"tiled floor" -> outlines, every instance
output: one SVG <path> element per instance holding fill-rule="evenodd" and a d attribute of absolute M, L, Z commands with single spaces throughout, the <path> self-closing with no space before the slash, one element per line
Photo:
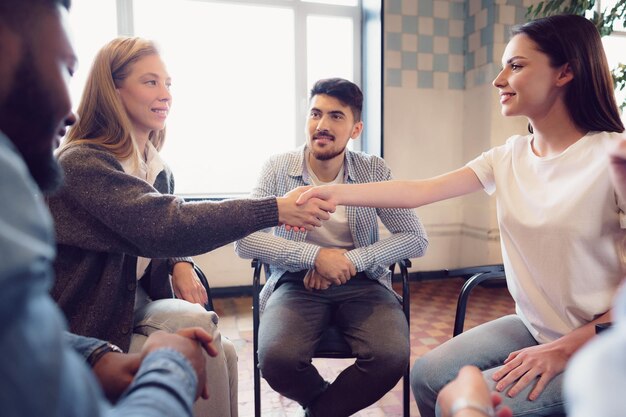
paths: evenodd
<path fill-rule="evenodd" d="M 445 279 L 447 280 L 416 282 L 411 283 L 411 364 L 417 358 L 451 337 L 457 296 L 463 283 L 462 279 Z M 252 324 L 251 297 L 246 297 L 214 299 L 215 308 L 220 316 L 220 326 L 222 334 L 230 338 L 236 345 L 239 357 L 239 409 L 240 417 L 249 417 L 254 416 L 252 338 L 253 331 Z M 465 330 L 481 323 L 514 312 L 513 303 L 505 287 L 476 287 L 472 293 L 468 307 L 465 325 Z M 261 389 L 263 417 L 290 417 L 298 415 L 300 408 L 298 404 L 275 393 L 263 380 Z M 402 386 L 399 382 L 394 389 L 373 405 L 354 415 L 360 417 L 402 416 Z M 324 377 L 331 380 L 353 360 L 346 359 L 315 359 L 314 363 Z M 411 416 L 419 416 L 415 403 L 411 398 Z"/>

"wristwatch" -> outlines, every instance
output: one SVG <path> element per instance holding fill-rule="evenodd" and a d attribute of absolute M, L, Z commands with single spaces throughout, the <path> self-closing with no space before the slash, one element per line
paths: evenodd
<path fill-rule="evenodd" d="M 123 353 L 122 349 L 111 343 L 107 342 L 96 349 L 91 353 L 87 359 L 87 363 L 93 368 L 93 367 L 105 354 L 110 352 Z"/>
<path fill-rule="evenodd" d="M 479 412 L 488 417 L 495 417 L 495 412 L 493 406 L 486 406 L 466 399 L 461 397 L 456 399 L 453 403 L 450 409 L 449 416 L 454 417 L 456 413 L 464 409 L 471 409 Z"/>

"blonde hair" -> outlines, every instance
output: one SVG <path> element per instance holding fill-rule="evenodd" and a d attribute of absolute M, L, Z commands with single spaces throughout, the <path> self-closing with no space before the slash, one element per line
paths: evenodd
<path fill-rule="evenodd" d="M 120 37 L 111 41 L 100 50 L 95 58 L 89 73 L 77 112 L 78 120 L 76 124 L 70 128 L 67 137 L 59 149 L 58 155 L 69 148 L 81 144 L 96 144 L 111 152 L 118 160 L 122 161 L 130 159 L 134 164 L 139 164 L 141 156 L 132 133 L 132 124 L 116 90 L 130 73 L 132 65 L 145 56 L 159 54 L 157 47 L 152 41 L 136 37 Z M 149 139 L 158 151 L 162 148 L 165 138 L 165 129 L 153 131 L 149 134 Z"/>

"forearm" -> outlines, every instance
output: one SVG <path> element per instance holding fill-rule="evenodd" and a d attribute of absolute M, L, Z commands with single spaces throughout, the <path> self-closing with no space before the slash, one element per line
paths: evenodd
<path fill-rule="evenodd" d="M 611 321 L 612 313 L 611 309 L 594 320 L 565 335 L 551 343 L 563 351 L 569 358 L 596 335 L 595 326 L 596 324 Z"/>
<path fill-rule="evenodd" d="M 425 236 L 406 232 L 408 233 L 397 233 L 385 239 L 376 242 L 368 246 L 356 248 L 347 252 L 346 255 L 360 272 L 376 266 L 388 266 L 402 259 L 420 257 L 424 254 L 428 245 L 428 242 Z"/>
<path fill-rule="evenodd" d="M 86 360 L 99 348 L 108 343 L 99 339 L 88 337 L 82 336 L 72 333 L 65 331 L 63 335 L 65 343 L 69 346 Z"/>
<path fill-rule="evenodd" d="M 117 160 L 110 154 L 92 149 L 74 149 L 63 154 L 60 162 L 66 173 L 65 184 L 59 193 L 49 199 L 50 207 L 55 219 L 58 242 L 65 245 L 106 252 L 117 251 L 150 258 L 165 258 L 200 254 L 245 236 L 255 231 L 278 224 L 278 210 L 275 198 L 226 200 L 221 202 L 187 202 L 173 195 L 162 194 L 146 182 L 125 173 Z"/>
<path fill-rule="evenodd" d="M 248 259 L 255 258 L 264 263 L 287 269 L 291 271 L 297 271 L 305 269 L 310 269 L 314 267 L 314 263 L 320 248 L 319 246 L 303 242 L 297 242 L 268 233 L 264 232 L 256 232 L 240 240 L 235 243 L 235 251 L 241 258 Z"/>
<path fill-rule="evenodd" d="M 336 204 L 351 206 L 359 206 L 389 208 L 395 207 L 400 208 L 414 208 L 435 202 L 467 194 L 481 189 L 482 185 L 474 172 L 469 167 L 465 167 L 433 178 L 421 180 L 394 180 L 362 184 L 343 184 L 324 186 L 329 188 L 331 197 Z"/>

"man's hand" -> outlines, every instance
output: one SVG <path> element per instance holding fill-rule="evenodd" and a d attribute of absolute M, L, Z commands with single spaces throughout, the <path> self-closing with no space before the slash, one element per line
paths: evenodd
<path fill-rule="evenodd" d="M 324 277 L 315 270 L 309 270 L 305 276 L 303 280 L 305 288 L 309 290 L 314 290 L 312 289 L 321 290 L 326 290 L 334 283 Z"/>
<path fill-rule="evenodd" d="M 484 407 L 496 407 L 502 402 L 500 397 L 497 393 L 490 394 L 487 386 L 479 369 L 473 366 L 465 366 L 459 372 L 458 376 L 441 390 L 438 395 L 437 402 L 442 412 L 442 417 L 450 417 L 450 411 L 455 401 L 460 398 L 464 399 L 471 403 Z M 512 411 L 507 407 L 503 407 L 496 412 L 497 417 L 512 417 Z M 475 415 L 476 412 L 470 409 L 466 409 L 456 413 L 455 416 L 461 417 L 465 411 L 469 415 Z"/>
<path fill-rule="evenodd" d="M 208 301 L 208 298 L 206 290 L 202 284 L 195 271 L 193 265 L 187 262 L 177 262 L 174 266 L 172 272 L 172 284 L 176 297 L 192 303 L 197 303 L 204 306 Z"/>
<path fill-rule="evenodd" d="M 196 395 L 196 399 L 200 396 L 205 399 L 208 399 L 209 395 L 206 383 L 206 376 L 205 359 L 202 352 L 205 351 L 211 356 L 215 357 L 219 353 L 212 343 L 212 337 L 204 329 L 197 327 L 181 329 L 174 334 L 161 331 L 157 331 L 151 334 L 146 341 L 142 349 L 141 354 L 142 359 L 150 353 L 155 350 L 166 347 L 176 350 L 185 356 L 190 362 L 196 373 L 198 380 L 198 385 Z"/>
<path fill-rule="evenodd" d="M 333 248 L 321 248 L 315 260 L 315 270 L 324 277 L 336 285 L 344 284 L 353 276 L 357 273 L 356 269 L 353 263 L 345 256 L 346 250 Z"/>
<path fill-rule="evenodd" d="M 312 230 L 316 227 L 321 226 L 322 220 L 328 220 L 331 214 L 335 209 L 335 205 L 319 199 L 311 199 L 306 203 L 302 205 L 296 205 L 296 201 L 301 194 L 311 187 L 297 187 L 289 192 L 283 197 L 278 197 L 277 201 L 279 213 L 279 223 L 287 225 L 295 231 Z"/>
<path fill-rule="evenodd" d="M 142 359 L 140 354 L 129 354 L 114 352 L 108 352 L 101 357 L 95 364 L 92 369 L 98 380 L 107 398 L 111 403 L 115 403 L 130 384 L 134 378 Z"/>
<path fill-rule="evenodd" d="M 563 372 L 569 359 L 570 355 L 566 354 L 556 341 L 549 343 L 543 344 L 526 348 L 513 352 L 508 356 L 503 365 L 498 371 L 493 374 L 493 379 L 498 382 L 496 385 L 496 391 L 503 392 L 508 386 L 513 385 L 506 394 L 510 397 L 514 397 L 527 386 L 533 382 L 538 378 L 534 388 L 529 395 L 529 400 L 536 400 L 547 384 L 558 374 Z"/>

